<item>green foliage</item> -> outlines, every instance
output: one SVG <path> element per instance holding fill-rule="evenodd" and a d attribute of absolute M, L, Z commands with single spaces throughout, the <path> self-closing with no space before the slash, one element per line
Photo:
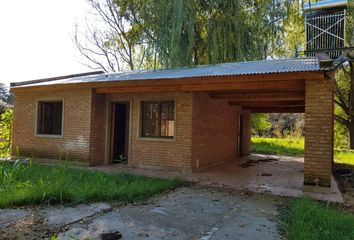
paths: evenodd
<path fill-rule="evenodd" d="M 295 57 L 304 47 L 304 19 L 302 15 L 302 2 L 290 0 L 281 1 L 267 0 L 215 0 L 211 1 L 199 0 L 105 0 L 102 5 L 99 0 L 88 0 L 97 9 L 98 5 L 102 10 L 107 9 L 105 16 L 115 15 L 113 21 L 105 19 L 109 32 L 105 37 L 109 47 L 117 48 L 118 55 L 134 69 L 136 65 L 145 67 L 164 68 L 240 61 L 265 59 L 269 57 Z M 143 61 L 131 61 L 132 51 L 135 58 Z M 137 57 L 144 55 L 144 59 Z"/>
<path fill-rule="evenodd" d="M 252 137 L 252 152 L 256 153 L 271 154 L 279 155 L 300 156 L 304 156 L 304 146 L 305 142 L 304 138 L 270 138 Z M 334 161 L 337 163 L 342 163 L 347 164 L 354 165 L 354 151 L 351 150 L 335 149 L 334 154 Z"/>
<path fill-rule="evenodd" d="M 8 157 L 10 153 L 11 139 L 12 128 L 13 114 L 13 110 L 11 109 L 7 109 L 4 113 L 0 115 L 0 157 Z"/>
<path fill-rule="evenodd" d="M 349 137 L 350 122 L 354 120 L 350 113 L 351 102 L 350 98 L 351 90 L 351 86 L 350 88 L 351 81 L 350 77 L 348 73 L 349 69 L 349 66 L 344 66 L 343 68 L 338 70 L 335 75 L 336 82 L 335 107 L 335 117 L 336 121 L 334 126 L 335 130 L 335 146 L 342 148 L 348 148 L 349 144 L 348 135 Z"/>
<path fill-rule="evenodd" d="M 131 202 L 145 199 L 153 195 L 162 191 L 180 186 L 184 184 L 181 180 L 177 179 L 169 180 L 136 176 L 124 173 L 112 174 L 74 169 L 65 166 L 55 167 L 42 166 L 30 163 L 16 162 L 15 164 L 7 162 L 0 162 L 0 207 L 18 206 L 28 204 L 43 204 L 47 203 L 51 204 L 58 203 L 84 203 L 89 202 L 114 200 L 124 202 Z"/>
<path fill-rule="evenodd" d="M 303 136 L 304 122 L 304 115 L 299 113 L 272 113 L 274 114 L 270 114 L 269 119 L 272 125 L 271 132 L 271 137 L 282 138 L 286 137 L 295 138 L 299 138 Z"/>
<path fill-rule="evenodd" d="M 276 50 L 276 55 L 284 57 L 298 57 L 300 52 L 304 50 L 305 46 L 305 32 L 304 24 L 305 26 L 304 18 L 302 14 L 302 6 L 301 1 L 291 1 L 288 6 L 286 17 L 284 18 L 283 27 L 283 35 L 282 39 L 283 45 Z"/>
<path fill-rule="evenodd" d="M 346 26 L 346 36 L 345 34 L 346 40 L 346 46 L 354 46 L 354 30 L 353 32 L 354 24 L 354 0 L 349 0 L 349 5 L 352 7 L 349 7 L 347 11 Z"/>
<path fill-rule="evenodd" d="M 252 152 L 257 153 L 270 154 L 281 155 L 302 156 L 304 153 L 304 138 L 263 138 L 253 137 L 252 140 Z"/>
<path fill-rule="evenodd" d="M 134 17 L 134 23 L 138 23 L 145 33 L 150 46 L 155 50 L 161 67 L 173 67 L 226 62 L 262 59 L 274 54 L 283 43 L 281 39 L 282 35 L 283 21 L 288 11 L 289 1 L 257 0 L 216 0 L 212 1 L 198 0 L 189 1 L 185 0 L 158 0 L 154 1 L 130 0 L 131 12 L 135 12 Z"/>
<path fill-rule="evenodd" d="M 5 84 L 1 83 L 0 84 L 0 116 L 3 113 L 10 107 L 11 97 L 9 93 L 7 88 L 6 88 Z"/>
<path fill-rule="evenodd" d="M 17 160 L 12 166 L 12 167 L 8 169 L 6 167 L 5 169 L 3 165 L 0 165 L 0 192 L 9 191 L 13 190 L 16 187 L 17 183 L 17 179 L 20 173 L 20 172 L 24 170 L 24 166 L 20 160 Z"/>
<path fill-rule="evenodd" d="M 0 100 L 5 101 L 3 102 L 8 102 L 8 101 L 10 97 L 10 95 L 5 85 L 6 84 L 0 83 Z"/>
<path fill-rule="evenodd" d="M 262 135 L 263 132 L 269 130 L 272 126 L 268 119 L 268 114 L 262 113 L 255 113 L 254 115 L 253 113 L 251 119 L 252 133 L 258 135 Z"/>
<path fill-rule="evenodd" d="M 292 138 L 299 138 L 303 137 L 304 121 L 304 115 L 297 113 L 275 113 L 265 114 L 252 114 L 252 134 L 256 136 L 268 137 L 285 138 L 289 137 Z"/>
<path fill-rule="evenodd" d="M 334 147 L 337 148 L 344 149 L 348 149 L 349 144 L 348 137 L 348 129 L 345 125 L 338 123 L 340 122 L 335 121 L 334 124 Z M 340 114 L 341 109 L 340 107 L 336 105 L 335 108 L 335 112 L 336 114 Z"/>
<path fill-rule="evenodd" d="M 335 150 L 335 162 L 338 163 L 353 165 L 354 165 L 354 151 L 352 150 Z"/>
<path fill-rule="evenodd" d="M 354 133 L 354 101 L 354 95 L 353 91 L 354 81 L 354 72 L 352 64 L 346 64 L 340 69 L 336 72 L 335 77 L 336 81 L 335 98 L 335 118 L 336 122 L 335 127 L 335 146 L 342 148 L 354 148 L 354 143 L 349 143 L 350 135 Z M 354 7 L 353 9 L 354 0 L 349 0 L 351 6 L 348 10 L 346 17 L 346 23 L 345 46 L 354 46 Z"/>
<path fill-rule="evenodd" d="M 279 155 L 300 156 L 304 156 L 304 138 L 272 138 L 252 137 L 252 153 L 272 154 Z M 354 151 L 351 150 L 335 149 L 334 154 L 334 161 L 337 163 L 341 163 L 345 164 L 354 165 Z"/>
<path fill-rule="evenodd" d="M 336 210 L 334 207 L 327 206 L 321 203 L 316 202 L 307 198 L 300 198 L 293 201 L 284 225 L 284 228 L 286 239 L 293 240 L 331 240 L 336 239 L 347 240 L 354 239 L 354 215 Z"/>

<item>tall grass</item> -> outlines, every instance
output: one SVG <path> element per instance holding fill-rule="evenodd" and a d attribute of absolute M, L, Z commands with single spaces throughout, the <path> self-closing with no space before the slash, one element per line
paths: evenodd
<path fill-rule="evenodd" d="M 256 153 L 271 154 L 279 155 L 298 156 L 304 156 L 304 138 L 268 138 L 252 137 L 252 152 Z M 334 159 L 336 163 L 340 163 L 354 165 L 354 151 L 352 150 L 335 149 L 334 154 Z"/>
<path fill-rule="evenodd" d="M 341 212 L 331 207 L 316 202 L 307 198 L 295 199 L 290 208 L 286 222 L 284 226 L 285 233 L 288 240 L 332 240 L 336 239 L 345 240 L 350 240 L 354 239 L 354 215 Z"/>
<path fill-rule="evenodd" d="M 304 153 L 304 139 L 302 138 L 265 138 L 253 137 L 252 140 L 252 152 L 259 153 L 270 154 L 281 155 L 285 155 L 302 156 Z"/>
<path fill-rule="evenodd" d="M 17 205 L 55 203 L 82 203 L 96 201 L 115 200 L 125 202 L 131 202 L 144 199 L 162 191 L 180 186 L 183 182 L 177 179 L 170 180 L 145 177 L 123 173 L 111 174 L 74 169 L 65 166 L 55 167 L 42 166 L 34 164 L 27 164 L 18 161 L 17 163 L 0 162 L 0 207 L 5 207 Z"/>
<path fill-rule="evenodd" d="M 340 163 L 354 165 L 354 151 L 352 150 L 335 150 L 335 162 Z"/>

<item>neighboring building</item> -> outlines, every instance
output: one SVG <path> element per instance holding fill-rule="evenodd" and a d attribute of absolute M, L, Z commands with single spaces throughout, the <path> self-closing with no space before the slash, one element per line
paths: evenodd
<path fill-rule="evenodd" d="M 333 81 L 329 69 L 321 69 L 316 58 L 294 59 L 245 62 L 151 71 L 138 71 L 119 73 L 99 73 L 75 75 L 17 83 L 12 84 L 11 91 L 14 95 L 14 122 L 12 146 L 13 154 L 17 151 L 20 155 L 40 158 L 76 161 L 88 166 L 112 164 L 115 159 L 127 158 L 130 167 L 187 172 L 194 172 L 227 161 L 236 161 L 238 157 L 250 153 L 251 126 L 250 122 L 251 112 L 305 112 L 305 184 L 329 186 L 333 156 Z"/>

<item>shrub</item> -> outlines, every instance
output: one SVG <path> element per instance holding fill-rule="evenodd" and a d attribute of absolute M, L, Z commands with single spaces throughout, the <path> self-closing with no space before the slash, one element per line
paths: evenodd
<path fill-rule="evenodd" d="M 10 153 L 12 127 L 13 115 L 13 110 L 11 109 L 7 109 L 0 117 L 0 157 L 8 157 Z"/>

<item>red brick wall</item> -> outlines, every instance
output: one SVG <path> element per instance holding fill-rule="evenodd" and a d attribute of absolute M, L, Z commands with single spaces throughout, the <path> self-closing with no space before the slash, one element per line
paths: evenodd
<path fill-rule="evenodd" d="M 333 116 L 334 112 L 333 99 L 333 80 L 318 80 L 306 81 L 306 89 L 305 120 L 305 153 L 304 176 L 304 183 L 310 185 L 315 185 L 317 181 L 320 186 L 330 186 L 331 169 L 333 158 Z"/>
<path fill-rule="evenodd" d="M 185 172 L 190 172 L 198 167 L 206 167 L 225 161 L 234 159 L 237 155 L 237 107 L 228 106 L 227 101 L 211 99 L 204 93 L 175 93 L 153 94 L 115 94 L 101 95 L 93 93 L 89 88 L 80 90 L 62 91 L 47 93 L 15 94 L 15 109 L 13 137 L 13 147 L 19 146 L 21 155 L 64 160 L 77 160 L 86 162 L 91 165 L 103 164 L 108 163 L 108 154 L 104 154 L 109 148 L 110 137 L 105 135 L 109 130 L 109 121 L 105 117 L 110 115 L 105 104 L 116 101 L 129 101 L 131 105 L 129 164 L 136 167 L 155 169 L 177 170 Z M 164 101 L 167 100 L 175 100 L 175 139 L 147 139 L 139 137 L 140 107 L 140 101 Z M 56 138 L 35 136 L 35 121 L 37 110 L 37 101 L 42 100 L 64 99 L 64 136 Z"/>
<path fill-rule="evenodd" d="M 16 93 L 14 97 L 14 120 L 12 146 L 12 154 L 16 156 L 16 148 L 19 148 L 20 155 L 34 157 L 68 160 L 87 161 L 89 157 L 90 131 L 91 111 L 91 89 L 81 89 L 79 90 L 73 90 L 32 93 Z M 64 131 L 62 137 L 50 137 L 36 136 L 35 132 L 37 108 L 37 102 L 41 100 L 64 100 Z"/>
<path fill-rule="evenodd" d="M 242 156 L 243 156 L 247 155 L 251 153 L 251 113 L 250 111 L 242 111 L 241 113 L 243 116 L 243 131 L 242 148 L 241 152 Z"/>
<path fill-rule="evenodd" d="M 237 110 L 238 108 L 234 106 L 230 106 L 226 100 L 211 99 L 206 93 L 195 93 L 193 96 L 193 127 L 192 150 L 193 168 L 202 168 L 214 165 L 218 163 L 235 159 L 237 155 Z"/>
<path fill-rule="evenodd" d="M 90 161 L 90 165 L 103 165 L 105 162 L 105 145 L 106 123 L 106 102 L 105 95 L 98 94 L 92 93 L 91 116 L 91 121 L 90 144 L 89 157 Z"/>
<path fill-rule="evenodd" d="M 177 170 L 185 172 L 191 171 L 191 150 L 192 118 L 192 94 L 188 93 L 166 93 L 162 94 L 115 94 L 107 95 L 107 99 L 110 101 L 131 101 L 131 110 L 130 148 L 129 165 L 135 167 L 165 170 Z M 141 138 L 139 135 L 140 101 L 163 101 L 166 100 L 175 100 L 175 124 L 176 130 L 175 135 L 175 139 L 153 139 Z"/>

